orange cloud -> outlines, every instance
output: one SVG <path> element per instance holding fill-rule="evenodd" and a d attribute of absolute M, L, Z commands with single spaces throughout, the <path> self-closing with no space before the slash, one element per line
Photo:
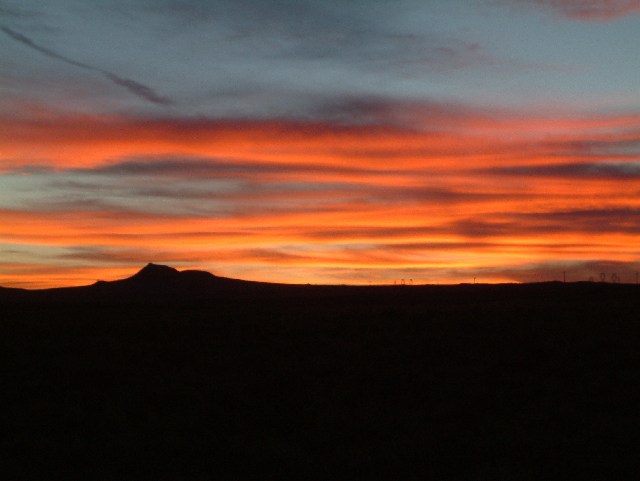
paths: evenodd
<path fill-rule="evenodd" d="M 531 266 L 547 266 L 558 261 L 580 263 L 597 260 L 634 263 L 640 254 L 633 246 L 640 245 L 640 133 L 638 116 L 519 116 L 514 113 L 456 109 L 450 112 L 417 106 L 403 117 L 387 109 L 370 123 L 350 124 L 315 121 L 275 120 L 153 119 L 91 116 L 29 112 L 18 118 L 0 118 L 0 180 L 6 180 L 4 205 L 0 210 L 0 285 L 44 287 L 87 283 L 88 279 L 123 277 L 148 261 L 206 269 L 221 275 L 284 282 L 384 282 L 403 277 L 425 282 L 458 282 L 482 274 L 484 281 L 514 280 Z M 34 255 L 38 250 L 52 252 L 48 260 Z M 18 257 L 13 246 L 24 246 L 25 252 Z"/>

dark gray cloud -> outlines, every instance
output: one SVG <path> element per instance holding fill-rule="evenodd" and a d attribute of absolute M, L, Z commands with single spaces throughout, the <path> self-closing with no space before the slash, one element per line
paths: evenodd
<path fill-rule="evenodd" d="M 487 238 L 497 238 L 520 232 L 529 226 L 519 224 L 510 220 L 504 221 L 489 221 L 480 219 L 470 218 L 465 220 L 456 221 L 445 227 L 443 231 L 450 231 L 470 239 Z"/>
<path fill-rule="evenodd" d="M 590 209 L 544 212 L 538 213 L 521 214 L 516 217 L 521 220 L 532 229 L 539 232 L 551 231 L 555 232 L 614 233 L 614 232 L 640 234 L 640 209 L 628 207 L 616 208 Z"/>
<path fill-rule="evenodd" d="M 262 175 L 293 174 L 319 174 L 384 176 L 394 172 L 391 170 L 377 171 L 364 168 L 346 166 L 300 163 L 290 163 L 282 164 L 253 161 L 193 156 L 147 156 L 125 159 L 107 165 L 83 169 L 71 169 L 63 172 L 94 175 L 137 176 L 162 176 L 191 179 L 195 177 L 202 178 L 249 177 Z M 46 168 L 41 168 L 37 166 L 26 166 L 19 169 L 15 173 L 30 173 L 47 172 Z"/>
<path fill-rule="evenodd" d="M 218 0 L 209 2 L 183 1 L 149 2 L 144 9 L 172 20 L 166 31 L 171 35 L 183 35 L 185 29 L 207 23 L 206 37 L 216 43 L 212 55 L 228 56 L 235 60 L 244 57 L 260 63 L 265 61 L 276 62 L 285 69 L 290 68 L 292 62 L 298 62 L 307 71 L 316 67 L 330 69 L 344 67 L 362 74 L 400 74 L 406 76 L 418 76 L 428 73 L 440 73 L 479 64 L 486 65 L 489 59 L 478 42 L 463 40 L 448 35 L 431 33 L 418 29 L 403 31 L 402 24 L 415 7 L 411 2 L 361 1 L 338 2 L 301 0 L 297 1 L 267 0 L 258 2 L 251 0 Z M 389 18 L 395 18 L 396 22 L 390 22 Z"/>
<path fill-rule="evenodd" d="M 492 111 L 459 102 L 418 98 L 403 98 L 368 95 L 345 95 L 318 101 L 314 113 L 316 117 L 338 122 L 387 125 L 398 128 L 416 130 L 416 125 L 420 125 L 420 130 L 439 130 L 462 126 L 474 122 L 490 120 L 499 113 L 496 109 Z"/>
<path fill-rule="evenodd" d="M 587 209 L 562 210 L 543 212 L 494 214 L 495 220 L 487 220 L 479 218 L 470 218 L 456 221 L 443 228 L 444 231 L 454 232 L 469 238 L 498 238 L 516 235 L 521 236 L 537 236 L 547 234 L 567 233 L 598 234 L 614 233 L 635 234 L 640 233 L 640 209 L 621 207 L 619 208 Z"/>
<path fill-rule="evenodd" d="M 309 61 L 330 59 L 349 65 L 363 72 L 379 72 L 390 69 L 405 76 L 415 76 L 427 73 L 440 73 L 489 62 L 489 58 L 478 43 L 442 37 L 431 34 L 401 34 L 370 29 L 341 31 L 333 31 L 329 30 L 317 32 L 315 36 L 309 36 L 306 32 L 289 34 L 287 46 L 278 50 L 277 56 L 289 59 L 302 59 Z"/>
<path fill-rule="evenodd" d="M 439 206 L 450 206 L 455 204 L 470 203 L 476 204 L 483 201 L 492 201 L 506 196 L 494 193 L 470 192 L 453 188 L 446 188 L 436 187 L 426 184 L 421 186 L 385 185 L 387 186 L 368 186 L 364 191 L 365 196 L 362 202 L 386 204 L 385 205 L 418 203 L 421 204 L 432 205 L 436 208 Z M 513 199 L 513 194 L 507 197 Z"/>
<path fill-rule="evenodd" d="M 78 169 L 74 172 L 91 174 L 133 176 L 145 175 L 150 176 L 165 176 L 193 178 L 193 176 L 201 177 L 225 177 L 243 175 L 254 175 L 274 173 L 282 173 L 285 167 L 274 164 L 270 164 L 255 162 L 242 162 L 213 158 L 189 157 L 148 157 L 125 160 L 93 169 Z M 302 170 L 304 165 L 298 166 L 287 166 L 287 170 Z"/>
<path fill-rule="evenodd" d="M 169 105 L 173 103 L 169 98 L 159 95 L 151 88 L 133 80 L 121 77 L 110 72 L 98 69 L 103 75 L 114 83 L 125 88 L 135 95 L 152 103 L 163 105 Z"/>
<path fill-rule="evenodd" d="M 380 239 L 388 239 L 392 234 L 401 238 L 409 236 L 416 237 L 425 236 L 442 233 L 442 228 L 435 226 L 412 226 L 406 227 L 402 226 L 384 227 L 368 226 L 356 228 L 352 228 L 323 226 L 319 226 L 315 230 L 307 232 L 306 237 L 313 240 L 328 240 L 326 239 L 339 240 L 366 239 L 370 241 Z"/>
<path fill-rule="evenodd" d="M 554 178 L 555 177 L 569 179 L 589 179 L 593 178 L 600 179 L 629 180 L 635 180 L 640 179 L 640 162 L 629 161 L 631 162 L 597 162 L 575 163 L 566 163 L 536 166 L 516 166 L 493 168 L 479 171 L 479 173 L 488 173 L 498 175 Z"/>
<path fill-rule="evenodd" d="M 14 40 L 26 46 L 47 56 L 61 61 L 73 66 L 90 71 L 97 72 L 101 74 L 115 84 L 123 87 L 138 97 L 153 103 L 163 105 L 168 105 L 172 103 L 171 100 L 158 94 L 151 88 L 133 80 L 122 77 L 103 69 L 69 58 L 43 46 L 39 45 L 26 36 L 3 25 L 0 29 L 7 35 Z"/>
<path fill-rule="evenodd" d="M 564 146 L 576 152 L 581 152 L 584 156 L 593 155 L 615 155 L 622 156 L 632 154 L 638 154 L 640 151 L 640 131 L 636 131 L 624 133 L 622 130 L 616 134 L 612 133 L 609 138 L 592 139 L 587 135 L 585 138 L 577 140 L 571 140 L 564 142 L 551 142 L 548 146 L 556 146 L 560 147 Z"/>
<path fill-rule="evenodd" d="M 90 193 L 65 193 L 58 195 L 53 195 L 45 201 L 39 200 L 32 200 L 25 203 L 22 210 L 26 212 L 53 213 L 59 213 L 63 212 L 71 214 L 75 213 L 90 212 L 98 219 L 116 218 L 124 218 L 136 214 L 143 214 L 129 206 L 117 205 L 110 201 L 99 198 L 94 194 Z"/>
<path fill-rule="evenodd" d="M 58 255 L 57 258 L 65 260 L 84 261 L 89 261 L 107 265 L 120 264 L 135 264 L 140 262 L 140 259 L 144 259 L 148 258 L 152 255 L 148 249 L 120 248 L 107 248 L 96 246 L 70 246 L 65 253 Z M 153 252 L 154 258 L 162 258 L 159 252 Z"/>

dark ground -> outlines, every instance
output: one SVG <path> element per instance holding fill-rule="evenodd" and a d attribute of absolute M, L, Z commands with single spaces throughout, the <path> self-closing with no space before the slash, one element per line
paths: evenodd
<path fill-rule="evenodd" d="M 640 371 L 640 288 L 623 284 L 553 284 L 528 285 L 309 289 L 304 296 L 295 290 L 272 298 L 232 296 L 211 302 L 54 302 L 0 301 L 0 357 L 3 407 L 0 412 L 3 479 L 172 480 L 376 480 L 585 480 L 634 479 L 640 471 L 640 398 L 637 387 Z"/>

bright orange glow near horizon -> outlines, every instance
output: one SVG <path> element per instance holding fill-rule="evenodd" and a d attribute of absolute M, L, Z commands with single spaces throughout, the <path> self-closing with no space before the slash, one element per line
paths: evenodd
<path fill-rule="evenodd" d="M 576 280 L 585 280 L 588 259 L 606 259 L 612 266 L 627 264 L 628 278 L 636 261 L 640 235 L 635 227 L 640 199 L 639 156 L 610 152 L 609 145 L 628 141 L 627 129 L 638 119 L 625 117 L 563 121 L 551 118 L 547 129 L 539 117 L 513 124 L 495 119 L 476 128 L 467 118 L 446 119 L 440 127 L 431 122 L 429 131 L 377 125 L 348 125 L 305 122 L 257 122 L 80 118 L 59 116 L 3 122 L 2 141 L 6 178 L 36 187 L 46 177 L 47 189 L 64 188 L 64 193 L 52 199 L 33 197 L 26 209 L 22 203 L 1 210 L 0 243 L 20 248 L 17 262 L 4 262 L 0 276 L 0 285 L 36 288 L 87 284 L 99 279 L 114 279 L 129 275 L 149 261 L 212 271 L 218 275 L 265 281 L 301 283 L 391 283 L 404 277 L 418 283 L 456 283 L 475 278 L 488 282 L 556 279 L 561 271 L 576 269 Z M 100 201 L 88 194 L 68 196 L 77 186 L 100 193 Z M 53 253 L 38 262 L 31 253 L 36 251 Z M 601 149 L 583 146 L 587 143 L 602 145 Z"/>

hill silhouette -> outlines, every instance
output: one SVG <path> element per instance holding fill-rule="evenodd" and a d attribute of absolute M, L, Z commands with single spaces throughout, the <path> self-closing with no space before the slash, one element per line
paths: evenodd
<path fill-rule="evenodd" d="M 156 282 L 175 280 L 181 274 L 178 270 L 169 266 L 150 263 L 128 279 L 131 281 L 147 281 Z M 214 276 L 211 273 L 210 276 Z"/>
<path fill-rule="evenodd" d="M 128 278 L 111 281 L 99 281 L 87 286 L 32 290 L 0 287 L 0 302 L 108 303 L 137 304 L 215 304 L 222 301 L 245 300 L 265 301 L 283 299 L 293 302 L 304 302 L 309 299 L 323 299 L 327 302 L 343 302 L 358 298 L 378 298 L 392 303 L 413 302 L 462 303 L 483 299 L 488 302 L 509 302 L 513 301 L 551 303 L 560 299 L 572 299 L 578 302 L 586 297 L 632 295 L 638 291 L 636 285 L 586 282 L 567 283 L 551 282 L 524 284 L 481 284 L 393 286 L 313 285 L 269 283 L 220 277 L 206 271 L 194 270 L 179 271 L 171 266 L 150 263 Z"/>
<path fill-rule="evenodd" d="M 128 278 L 112 281 L 97 281 L 93 285 L 35 290 L 0 288 L 0 301 L 29 302 L 84 302 L 137 303 L 163 303 L 214 302 L 221 297 L 230 298 L 241 296 L 251 296 L 257 293 L 265 295 L 278 292 L 270 284 L 219 277 L 205 271 L 191 270 L 180 271 L 170 266 L 150 263 Z"/>
<path fill-rule="evenodd" d="M 213 300 L 235 288 L 241 281 L 216 277 L 209 272 L 192 270 L 180 271 L 168 266 L 149 263 L 134 275 L 125 279 L 108 282 L 100 281 L 90 287 L 93 291 L 92 295 L 102 300 L 129 302 L 162 302 L 166 303 L 179 302 Z"/>

